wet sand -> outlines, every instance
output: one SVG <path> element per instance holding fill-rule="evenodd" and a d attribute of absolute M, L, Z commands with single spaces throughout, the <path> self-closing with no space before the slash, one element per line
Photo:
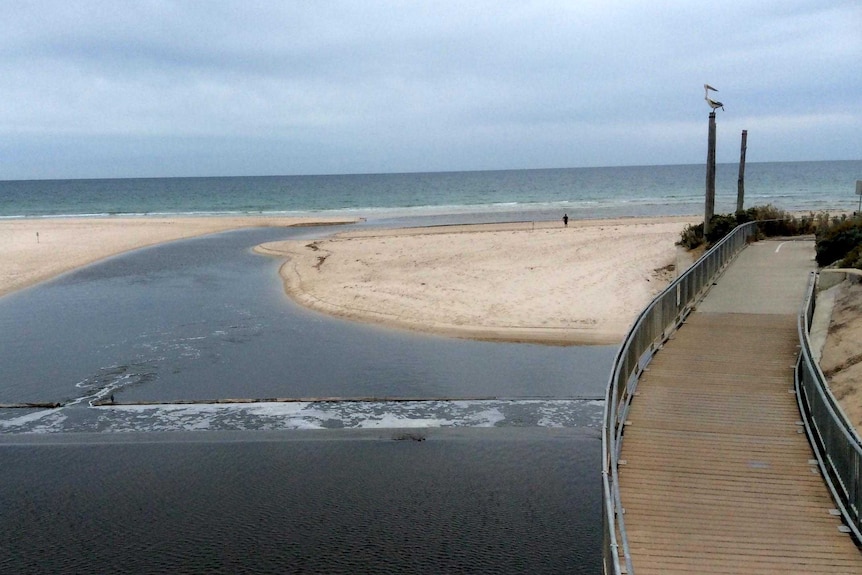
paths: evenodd
<path fill-rule="evenodd" d="M 352 223 L 354 219 L 249 217 L 201 217 L 153 218 L 149 217 L 127 218 L 41 218 L 0 220 L 0 260 L 2 267 L 0 278 L 0 296 L 35 284 L 66 272 L 123 252 L 160 243 L 239 228 L 269 226 L 290 226 L 337 223 Z"/>

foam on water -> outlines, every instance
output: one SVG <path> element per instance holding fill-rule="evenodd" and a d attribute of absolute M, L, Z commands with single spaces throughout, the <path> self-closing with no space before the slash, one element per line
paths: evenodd
<path fill-rule="evenodd" d="M 603 402 L 598 400 L 552 399 L 520 400 L 480 400 L 350 401 L 305 401 L 289 402 L 267 401 L 251 403 L 113 405 L 90 407 L 78 402 L 54 410 L 38 410 L 0 420 L 0 427 L 6 433 L 121 432 L 154 431 L 236 430 L 369 429 L 488 427 L 599 428 L 601 421 Z"/>
<path fill-rule="evenodd" d="M 17 429 L 34 429 L 37 423 L 44 418 L 52 418 L 56 419 L 56 415 L 58 414 L 58 410 L 54 409 L 43 409 L 45 410 L 32 411 L 18 416 L 0 420 L 0 427 L 7 431 L 13 431 Z M 4 410 L 9 413 L 13 413 L 13 410 Z"/>

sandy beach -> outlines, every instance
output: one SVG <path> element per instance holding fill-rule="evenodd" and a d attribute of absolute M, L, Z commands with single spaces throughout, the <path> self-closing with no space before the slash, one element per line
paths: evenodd
<path fill-rule="evenodd" d="M 0 278 L 0 296 L 24 288 L 74 269 L 123 252 L 164 242 L 246 227 L 312 225 L 317 224 L 350 223 L 355 220 L 316 218 L 277 218 L 248 216 L 250 217 L 114 218 L 45 218 L 0 220 L 0 260 L 2 267 Z"/>
<path fill-rule="evenodd" d="M 497 341 L 514 341 L 564 345 L 618 343 L 639 311 L 676 276 L 678 268 L 691 264 L 691 257 L 674 246 L 684 225 L 695 218 L 681 217 L 570 221 L 567 227 L 561 222 L 538 222 L 347 232 L 316 242 L 283 241 L 259 245 L 258 252 L 287 259 L 281 271 L 287 293 L 304 306 L 344 318 L 458 337 Z"/>

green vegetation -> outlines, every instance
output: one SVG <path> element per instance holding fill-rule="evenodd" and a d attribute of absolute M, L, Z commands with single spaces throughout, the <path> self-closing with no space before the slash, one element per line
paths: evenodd
<path fill-rule="evenodd" d="M 793 236 L 814 234 L 816 238 L 816 260 L 821 267 L 835 263 L 840 267 L 851 267 L 862 269 L 862 215 L 848 216 L 831 216 L 826 212 L 814 213 L 803 216 L 790 215 L 770 205 L 752 207 L 747 210 L 733 214 L 720 214 L 712 216 L 710 233 L 704 238 L 703 224 L 689 225 L 683 229 L 677 244 L 688 249 L 694 249 L 702 245 L 709 247 L 717 242 L 738 225 L 751 221 L 774 220 L 762 222 L 759 226 L 759 237 Z"/>
<path fill-rule="evenodd" d="M 850 251 L 839 264 L 839 267 L 844 268 L 851 268 L 862 269 L 862 243 Z"/>
<path fill-rule="evenodd" d="M 817 231 L 816 260 L 820 266 L 826 266 L 837 262 L 839 267 L 850 267 L 862 269 L 862 216 L 857 215 L 852 217 L 833 218 L 828 225 Z"/>
<path fill-rule="evenodd" d="M 759 232 L 762 237 L 789 236 L 812 234 L 829 219 L 828 214 L 822 213 L 799 217 L 790 215 L 770 205 L 752 207 L 744 211 L 733 214 L 715 214 L 710 221 L 711 232 L 704 237 L 703 231 L 703 224 L 689 225 L 681 232 L 681 236 L 677 244 L 691 250 L 705 244 L 708 247 L 719 241 L 737 226 L 748 222 L 762 220 L 777 220 L 775 221 L 766 221 L 760 225 Z"/>

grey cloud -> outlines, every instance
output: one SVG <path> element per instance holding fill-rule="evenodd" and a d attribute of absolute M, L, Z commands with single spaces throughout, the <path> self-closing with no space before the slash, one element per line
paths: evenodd
<path fill-rule="evenodd" d="M 198 175 L 216 169 L 238 173 L 318 173 L 322 171 L 395 171 L 700 162 L 706 113 L 701 86 L 707 81 L 719 88 L 727 109 L 720 117 L 721 130 L 733 135 L 744 120 L 764 131 L 751 137 L 761 160 L 859 158 L 859 110 L 862 9 L 856 2 L 770 1 L 757 3 L 727 2 L 711 9 L 688 2 L 473 2 L 469 3 L 401 2 L 38 2 L 5 4 L 0 22 L 0 89 L 7 104 L 0 109 L 0 140 L 5 141 L 0 178 L 39 177 L 38 162 L 24 161 L 32 155 L 54 155 L 57 176 L 84 163 L 93 177 L 123 165 L 124 175 Z M 789 139 L 828 130 L 807 158 L 801 145 Z M 719 147 L 719 160 L 731 161 L 738 150 Z M 120 158 L 109 150 L 128 150 Z"/>

